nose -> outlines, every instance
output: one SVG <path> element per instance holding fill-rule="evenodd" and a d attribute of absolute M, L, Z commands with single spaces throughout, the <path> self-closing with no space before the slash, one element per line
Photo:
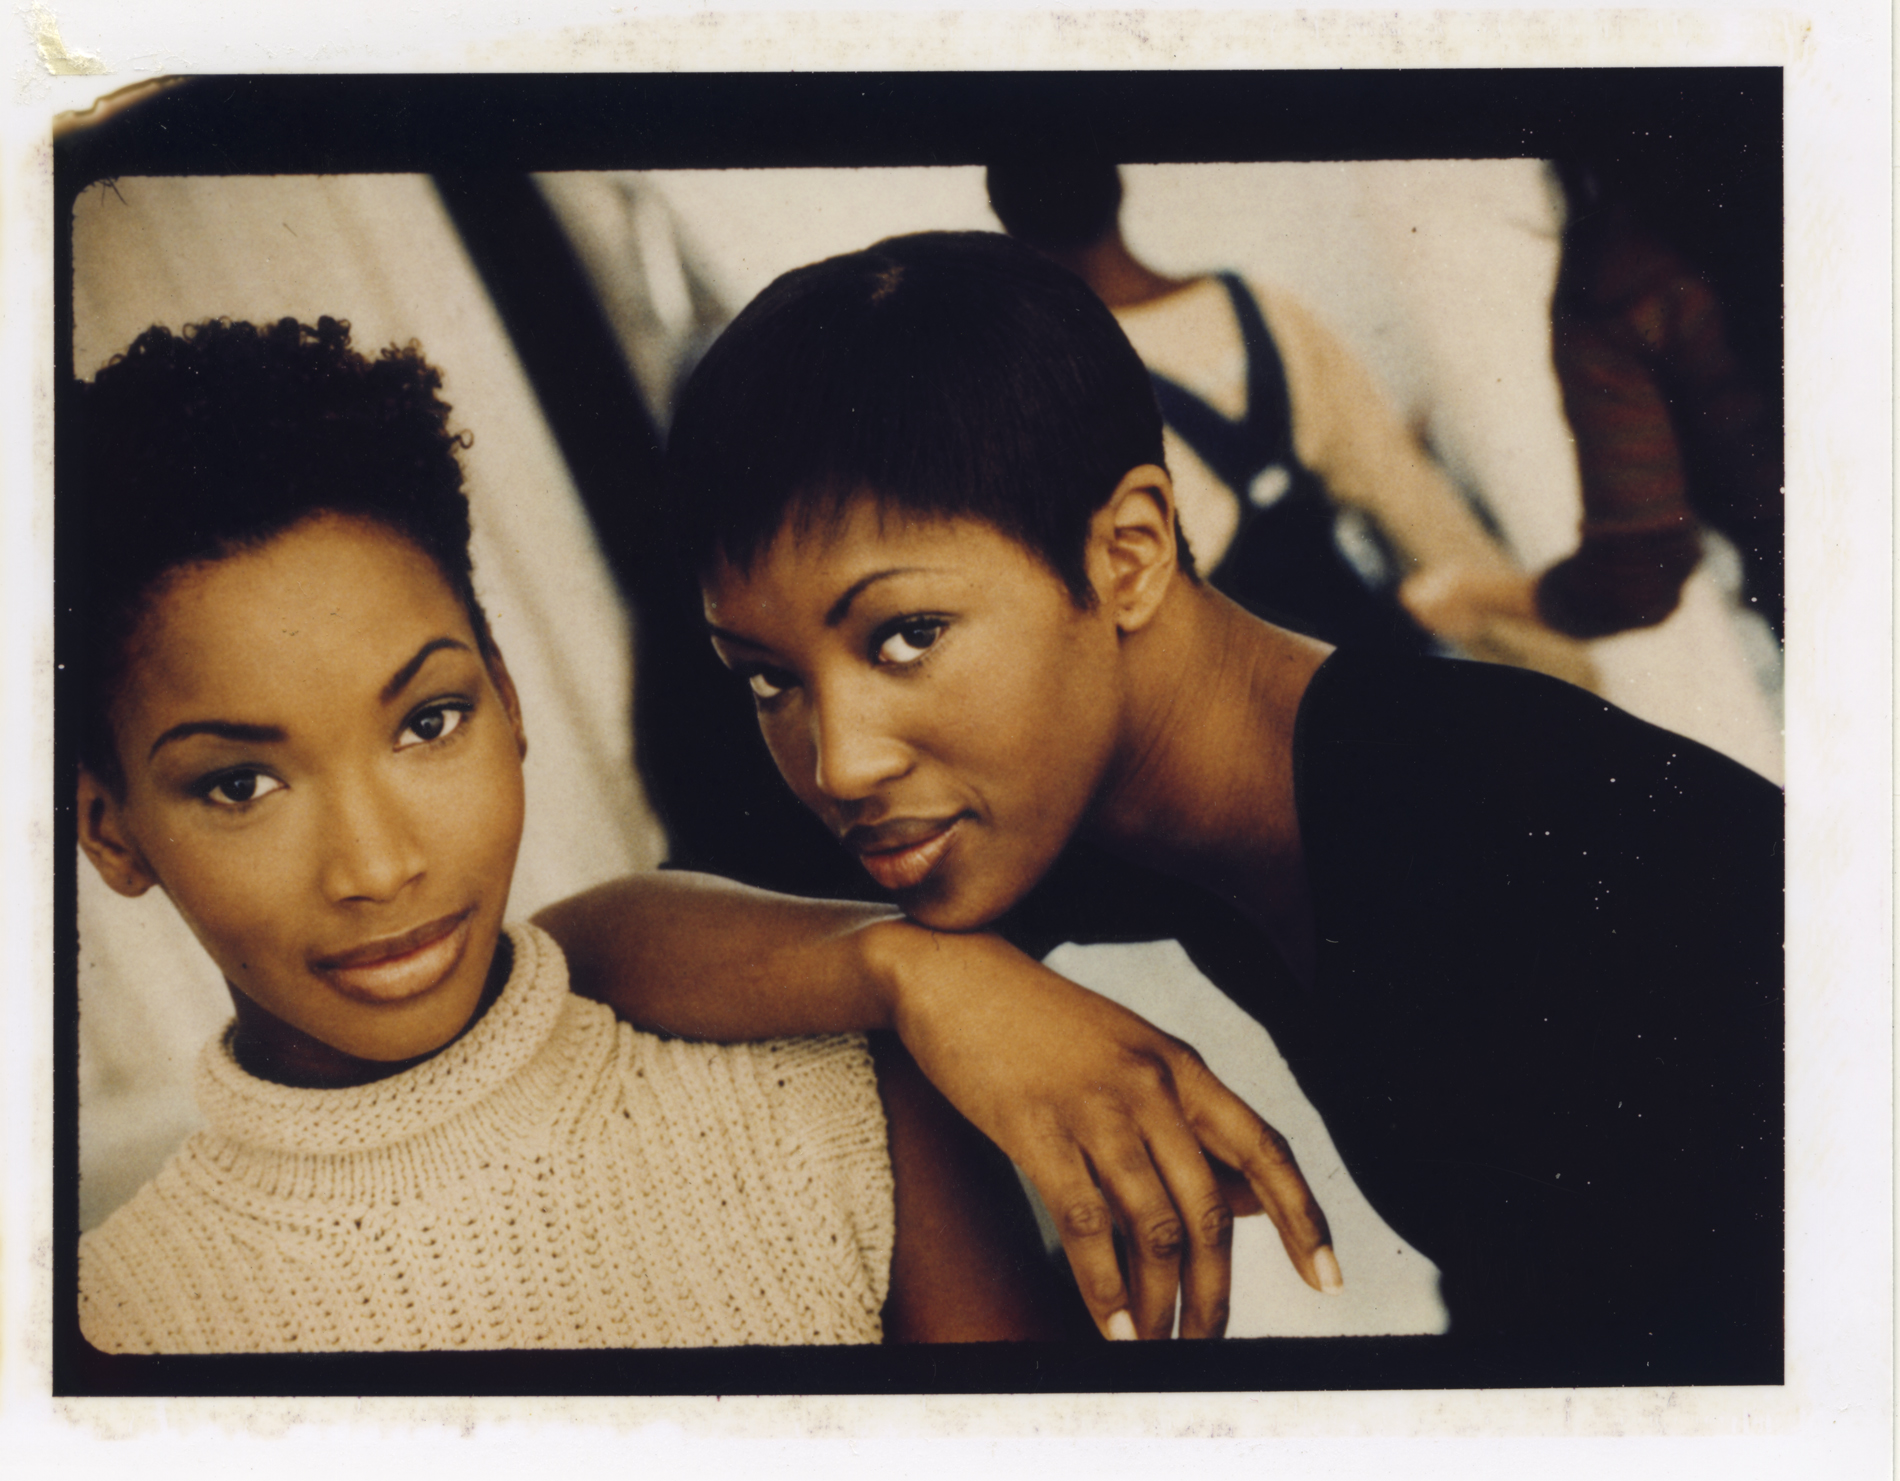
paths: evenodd
<path fill-rule="evenodd" d="M 423 873 L 425 865 L 420 831 L 391 789 L 372 776 L 358 776 L 337 787 L 319 823 L 324 835 L 317 841 L 325 896 L 338 903 L 361 901 L 381 903 L 395 899 L 407 885 Z"/>
<path fill-rule="evenodd" d="M 812 739 L 816 788 L 835 802 L 857 802 L 871 796 L 883 785 L 907 772 L 912 762 L 911 750 L 894 732 L 889 716 L 863 694 L 848 690 L 843 693 L 821 697 L 812 712 Z"/>

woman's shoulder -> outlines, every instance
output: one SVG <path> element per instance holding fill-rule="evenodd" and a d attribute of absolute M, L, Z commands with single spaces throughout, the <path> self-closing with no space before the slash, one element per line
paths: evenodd
<path fill-rule="evenodd" d="M 1517 728 L 1555 715 L 1572 722 L 1580 715 L 1614 716 L 1622 713 L 1590 692 L 1540 673 L 1508 665 L 1444 657 L 1426 657 L 1347 647 L 1335 650 L 1316 672 L 1302 707 L 1302 719 L 1311 710 L 1327 731 L 1412 729 L 1415 725 Z"/>
<path fill-rule="evenodd" d="M 1577 867 L 1618 869 L 1653 886 L 1672 869 L 1719 876 L 1755 894 L 1778 889 L 1783 818 L 1780 789 L 1726 756 L 1625 713 L 1585 690 L 1524 670 L 1466 660 L 1414 659 L 1340 650 L 1317 671 L 1302 702 L 1295 735 L 1296 791 L 1308 869 L 1338 881 L 1391 877 L 1396 890 L 1428 859 L 1432 875 L 1447 878 L 1553 877 L 1557 856 L 1545 858 L 1546 844 Z"/>
<path fill-rule="evenodd" d="M 572 1087 L 577 1073 L 576 1056 L 595 1060 L 595 1073 L 617 1081 L 617 1094 L 644 1104 L 651 1115 L 677 1125 L 697 1123 L 710 1134 L 715 1123 L 740 1123 L 767 1139 L 823 1141 L 882 1138 L 875 1074 L 866 1041 L 861 1034 L 834 1034 L 725 1044 L 676 1037 L 642 1028 L 619 1018 L 610 1006 L 570 991 L 560 946 L 540 927 L 524 924 L 509 927 L 519 960 L 529 960 L 560 989 L 560 1018 L 542 1058 L 562 1064 L 558 1074 Z"/>
<path fill-rule="evenodd" d="M 203 1267 L 234 1248 L 219 1201 L 207 1193 L 197 1172 L 216 1138 L 202 1131 L 186 1142 L 148 1183 L 79 1240 L 79 1319 L 82 1335 L 94 1346 L 106 1352 L 153 1352 L 190 1350 L 189 1305 L 181 1295 L 203 1279 Z"/>
<path fill-rule="evenodd" d="M 699 1235 L 706 1250 L 770 1242 L 782 1263 L 780 1275 L 874 1318 L 887 1296 L 895 1227 L 895 1194 L 885 1119 L 871 1055 L 862 1035 L 832 1035 L 724 1045 L 657 1036 L 618 1022 L 617 1082 L 602 1104 L 613 1139 L 628 1147 L 656 1185 L 651 1196 L 697 1203 L 705 1217 Z"/>
<path fill-rule="evenodd" d="M 1563 773 L 1578 778 L 1665 765 L 1708 775 L 1710 781 L 1769 798 L 1780 795 L 1772 783 L 1705 746 L 1633 716 L 1591 692 L 1545 674 L 1504 664 L 1442 657 L 1418 657 L 1345 647 L 1332 653 L 1313 676 L 1302 699 L 1295 732 L 1295 752 L 1304 768 L 1317 770 L 1332 760 L 1356 769 L 1364 765 L 1369 752 L 1486 776 L 1501 767 L 1514 772 Z"/>
<path fill-rule="evenodd" d="M 881 1149 L 884 1131 L 874 1067 L 865 1038 L 858 1034 L 827 1035 L 719 1045 L 656 1035 L 622 1022 L 617 1025 L 623 1050 L 619 1068 L 623 1083 L 658 1101 L 669 1118 L 743 1123 L 748 1135 L 788 1150 L 798 1147 L 831 1153 L 856 1144 Z"/>
<path fill-rule="evenodd" d="M 714 1147 L 722 1164 L 744 1164 L 753 1181 L 802 1202 L 824 1204 L 888 1244 L 891 1187 L 885 1123 L 873 1059 L 863 1034 L 831 1034 L 731 1043 L 687 1039 L 647 1030 L 621 1019 L 606 1004 L 568 991 L 561 949 L 548 934 L 532 924 L 510 927 L 519 951 L 526 944 L 561 979 L 562 1017 L 536 1070 L 546 1069 L 548 1092 L 567 1102 L 595 1094 L 597 1110 L 660 1162 L 679 1161 L 687 1148 L 702 1159 Z"/>

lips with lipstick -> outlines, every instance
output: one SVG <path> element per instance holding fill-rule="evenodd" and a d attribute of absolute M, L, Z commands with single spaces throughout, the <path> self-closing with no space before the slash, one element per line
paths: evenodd
<path fill-rule="evenodd" d="M 848 829 L 841 839 L 845 846 L 858 855 L 865 868 L 882 887 L 895 893 L 915 889 L 927 880 L 945 858 L 968 814 L 961 813 L 944 819 L 898 819 L 874 826 L 861 825 Z"/>
<path fill-rule="evenodd" d="M 454 974 L 469 946 L 474 906 L 436 919 L 397 935 L 385 937 L 312 962 L 312 968 L 344 995 L 363 1002 L 393 1003 L 424 995 Z"/>

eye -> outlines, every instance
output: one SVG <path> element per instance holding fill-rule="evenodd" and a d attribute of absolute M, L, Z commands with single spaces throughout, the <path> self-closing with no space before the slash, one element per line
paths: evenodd
<path fill-rule="evenodd" d="M 874 658 L 877 663 L 894 666 L 901 666 L 914 662 L 933 646 L 947 624 L 940 618 L 904 618 L 879 638 Z"/>
<path fill-rule="evenodd" d="M 281 781 L 261 771 L 249 769 L 240 769 L 219 774 L 200 783 L 197 791 L 206 801 L 218 806 L 233 807 L 248 804 L 284 786 Z"/>
<path fill-rule="evenodd" d="M 418 711 L 409 718 L 398 738 L 397 749 L 404 749 L 412 746 L 440 742 L 461 727 L 473 706 L 464 701 L 434 703 Z"/>
<path fill-rule="evenodd" d="M 790 675 L 778 669 L 755 668 L 746 673 L 748 684 L 755 698 L 762 701 L 775 700 L 795 685 Z"/>

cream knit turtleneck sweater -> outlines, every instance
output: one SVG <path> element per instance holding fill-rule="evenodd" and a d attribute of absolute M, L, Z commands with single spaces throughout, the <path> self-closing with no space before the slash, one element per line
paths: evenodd
<path fill-rule="evenodd" d="M 383 1081 L 344 1090 L 294 1089 L 259 1080 L 238 1068 L 225 1035 L 205 1048 L 195 1091 L 209 1122 L 131 1202 L 80 1241 L 81 1330 L 96 1347 L 117 1352 L 377 1351 L 877 1342 L 893 1241 L 893 1195 L 881 1107 L 864 1042 L 840 1037 L 724 1047 L 659 1039 L 618 1022 L 607 1007 L 571 996 L 560 950 L 543 931 L 513 926 L 514 970 L 500 998 L 466 1035 L 421 1065 Z"/>

